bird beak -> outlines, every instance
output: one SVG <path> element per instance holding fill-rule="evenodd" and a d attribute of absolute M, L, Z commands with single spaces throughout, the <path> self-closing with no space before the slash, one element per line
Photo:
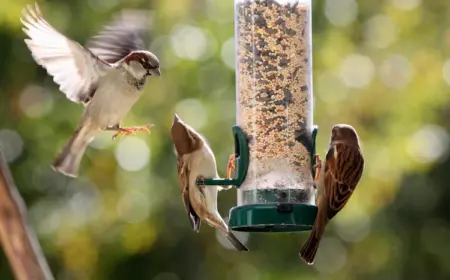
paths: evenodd
<path fill-rule="evenodd" d="M 148 70 L 148 74 L 151 75 L 157 76 L 161 76 L 161 73 L 159 68 L 155 68 L 157 69 L 152 69 Z"/>

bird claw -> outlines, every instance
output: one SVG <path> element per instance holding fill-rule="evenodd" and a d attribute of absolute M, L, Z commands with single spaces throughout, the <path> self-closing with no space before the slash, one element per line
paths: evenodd
<path fill-rule="evenodd" d="M 318 154 L 316 154 L 314 155 L 315 161 L 316 164 L 312 167 L 316 170 L 315 175 L 314 181 L 315 179 L 315 182 L 318 178 L 321 171 L 322 166 L 322 162 L 320 158 L 320 155 Z"/>
<path fill-rule="evenodd" d="M 227 168 L 227 178 L 232 178 L 231 176 L 231 172 L 234 171 L 235 171 L 236 167 L 235 168 L 236 154 L 231 154 L 228 161 Z"/>
<path fill-rule="evenodd" d="M 203 188 L 205 187 L 204 182 L 205 182 L 206 178 L 205 177 L 200 175 L 199 177 L 198 175 L 196 179 L 199 180 L 201 180 L 203 183 L 204 184 L 198 185 L 198 187 Z"/>
<path fill-rule="evenodd" d="M 151 133 L 151 127 L 154 125 L 150 124 L 146 124 L 148 125 L 142 126 L 127 127 L 121 128 L 117 128 L 118 132 L 112 136 L 112 138 L 113 140 L 122 136 L 124 136 L 135 135 L 137 131 L 147 132 Z"/>

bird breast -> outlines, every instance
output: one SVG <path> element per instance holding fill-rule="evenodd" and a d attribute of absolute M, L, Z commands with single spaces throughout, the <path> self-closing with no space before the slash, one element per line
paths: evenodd
<path fill-rule="evenodd" d="M 202 148 L 189 154 L 190 167 L 191 171 L 191 177 L 196 176 L 194 177 L 201 176 L 211 178 L 218 176 L 216 166 L 216 162 L 214 156 L 207 146 L 203 146 Z"/>
<path fill-rule="evenodd" d="M 142 94 L 142 92 L 133 85 L 128 82 L 127 72 L 117 69 L 113 69 L 99 81 L 97 89 L 91 101 L 88 105 L 85 113 L 92 121 L 101 126 L 111 126 L 119 123 L 126 115 Z"/>
<path fill-rule="evenodd" d="M 194 199 L 200 202 L 203 198 L 201 192 L 196 184 L 196 180 L 198 176 L 202 176 L 206 178 L 218 178 L 216 166 L 216 162 L 214 156 L 208 147 L 204 146 L 202 149 L 195 151 L 188 155 L 184 155 L 188 158 L 190 165 L 190 175 L 189 179 L 190 195 L 191 199 Z M 217 196 L 218 190 L 217 186 L 205 186 L 203 190 L 206 200 L 206 206 L 209 211 L 217 211 Z"/>

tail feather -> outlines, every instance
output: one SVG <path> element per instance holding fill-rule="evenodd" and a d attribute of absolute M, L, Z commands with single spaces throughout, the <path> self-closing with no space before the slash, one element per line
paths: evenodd
<path fill-rule="evenodd" d="M 228 227 L 227 225 L 220 215 L 216 210 L 213 214 L 209 213 L 208 212 L 207 217 L 204 218 L 206 223 L 210 224 L 209 225 L 218 229 L 222 232 L 233 246 L 239 251 L 249 251 L 249 249 L 240 241 L 239 240 Z"/>
<path fill-rule="evenodd" d="M 318 228 L 314 226 L 307 240 L 303 246 L 300 251 L 300 255 L 303 260 L 309 265 L 310 265 L 314 264 L 315 258 L 320 242 L 321 238 L 323 234 L 323 230 L 318 230 Z"/>
<path fill-rule="evenodd" d="M 67 176 L 74 177 L 78 176 L 80 162 L 88 145 L 97 132 L 90 129 L 85 126 L 79 126 L 65 145 L 61 150 L 58 155 L 55 159 L 51 167 L 55 170 Z"/>
<path fill-rule="evenodd" d="M 239 251 L 249 251 L 249 249 L 242 243 L 237 238 L 230 230 L 226 235 L 227 238 L 234 247 Z"/>

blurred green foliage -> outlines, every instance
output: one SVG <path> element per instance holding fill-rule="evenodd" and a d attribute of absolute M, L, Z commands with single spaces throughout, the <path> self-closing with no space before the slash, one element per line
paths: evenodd
<path fill-rule="evenodd" d="M 34 62 L 24 42 L 19 19 L 21 10 L 29 2 L 2 0 L 0 7 L 0 145 L 5 152 L 17 184 L 28 206 L 30 218 L 56 279 L 144 279 L 159 280 L 244 279 L 248 280 L 321 279 L 450 279 L 450 237 L 448 184 L 450 180 L 449 137 L 450 30 L 448 23 L 450 3 L 438 0 L 387 0 L 383 1 L 329 0 L 313 1 L 314 122 L 319 125 L 318 150 L 323 156 L 327 147 L 331 126 L 336 123 L 349 123 L 359 131 L 366 160 L 366 168 L 361 182 L 348 205 L 328 227 L 314 267 L 308 267 L 299 260 L 298 251 L 307 234 L 237 234 L 250 245 L 250 252 L 240 254 L 230 248 L 225 239 L 205 224 L 198 235 L 191 230 L 181 199 L 176 173 L 176 163 L 169 132 L 174 111 L 205 136 L 216 155 L 220 173 L 225 175 L 225 164 L 233 147 L 231 128 L 235 121 L 234 50 L 233 1 L 193 0 L 129 0 L 39 1 L 40 6 L 49 22 L 66 35 L 83 43 L 111 18 L 113 13 L 123 8 L 140 8 L 154 10 L 154 19 L 149 48 L 161 58 L 162 78 L 149 80 L 143 97 L 124 121 L 124 125 L 156 124 L 151 135 L 140 134 L 112 142 L 110 132 L 101 134 L 86 152 L 78 179 L 71 179 L 53 172 L 49 166 L 57 152 L 75 128 L 83 108 L 68 101 L 45 71 Z M 220 192 L 220 211 L 224 216 L 235 203 L 235 190 Z M 13 279 L 6 258 L 1 256 L 0 280 Z"/>

